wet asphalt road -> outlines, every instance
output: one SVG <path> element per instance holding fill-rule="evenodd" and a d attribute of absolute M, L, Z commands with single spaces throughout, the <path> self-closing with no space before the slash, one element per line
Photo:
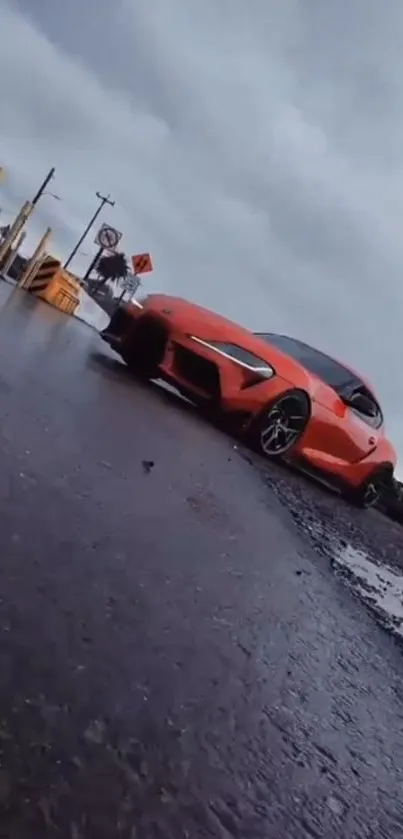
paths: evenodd
<path fill-rule="evenodd" d="M 400 549 L 396 527 L 373 514 L 350 513 L 342 502 L 279 470 L 251 466 L 231 440 L 201 421 L 190 409 L 157 388 L 139 386 L 90 329 L 3 285 L 0 289 L 1 520 L 0 607 L 0 837 L 54 837 L 77 839 L 184 837 L 303 839 L 342 837 L 389 839 L 403 836 L 403 690 L 401 650 L 335 576 L 321 542 L 346 527 L 352 538 L 382 541 L 385 532 L 397 562 Z M 322 521 L 320 536 L 311 521 Z"/>

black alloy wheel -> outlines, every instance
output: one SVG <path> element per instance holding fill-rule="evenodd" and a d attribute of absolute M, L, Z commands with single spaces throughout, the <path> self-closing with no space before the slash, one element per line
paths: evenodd
<path fill-rule="evenodd" d="M 252 424 L 251 431 L 253 441 L 264 455 L 271 458 L 280 458 L 292 450 L 304 432 L 310 419 L 310 405 L 308 396 L 302 391 L 294 390 L 284 394 L 268 405 L 255 420 Z"/>

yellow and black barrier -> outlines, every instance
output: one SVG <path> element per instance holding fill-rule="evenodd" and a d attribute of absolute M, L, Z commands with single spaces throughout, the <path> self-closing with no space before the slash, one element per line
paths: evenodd
<path fill-rule="evenodd" d="M 75 311 L 79 304 L 79 299 L 74 295 L 63 289 L 59 289 L 59 290 L 55 298 L 53 299 L 52 304 L 61 311 L 71 315 L 75 313 Z"/>
<path fill-rule="evenodd" d="M 79 304 L 79 297 L 80 285 L 78 281 L 73 279 L 60 265 L 59 268 L 47 284 L 45 288 L 36 292 L 36 295 L 61 311 L 74 315 L 75 310 Z"/>
<path fill-rule="evenodd" d="M 28 290 L 36 296 L 63 312 L 70 314 L 74 314 L 80 302 L 79 294 L 80 290 L 80 283 L 68 272 L 62 267 L 60 261 L 48 255 L 39 267 L 28 286 Z"/>
<path fill-rule="evenodd" d="M 32 293 L 38 296 L 42 296 L 61 268 L 61 261 L 49 256 L 48 255 L 36 271 L 30 283 L 28 279 L 27 289 Z"/>

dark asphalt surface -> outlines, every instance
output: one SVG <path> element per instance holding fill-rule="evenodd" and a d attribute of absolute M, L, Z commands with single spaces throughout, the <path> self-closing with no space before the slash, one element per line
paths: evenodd
<path fill-rule="evenodd" d="M 193 837 L 295 839 L 346 837 L 389 839 L 403 836 L 403 690 L 401 649 L 335 576 L 322 542 L 328 537 L 385 541 L 398 563 L 400 531 L 376 514 L 352 512 L 340 501 L 283 470 L 251 466 L 233 442 L 155 386 L 139 386 L 90 329 L 3 285 L 0 289 L 1 520 L 0 607 L 0 837 L 70 837 L 74 839 Z"/>

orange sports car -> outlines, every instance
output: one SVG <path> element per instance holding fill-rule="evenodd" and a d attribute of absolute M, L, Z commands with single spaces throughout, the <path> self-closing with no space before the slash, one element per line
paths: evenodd
<path fill-rule="evenodd" d="M 160 378 L 171 384 L 194 402 L 236 419 L 242 431 L 267 457 L 291 459 L 297 465 L 330 483 L 361 506 L 372 506 L 379 498 L 384 488 L 392 481 L 397 456 L 385 434 L 383 413 L 370 385 L 354 371 L 300 340 L 273 333 L 253 333 L 213 312 L 179 298 L 155 293 L 140 301 L 120 305 L 101 336 L 137 374 L 149 379 Z"/>

